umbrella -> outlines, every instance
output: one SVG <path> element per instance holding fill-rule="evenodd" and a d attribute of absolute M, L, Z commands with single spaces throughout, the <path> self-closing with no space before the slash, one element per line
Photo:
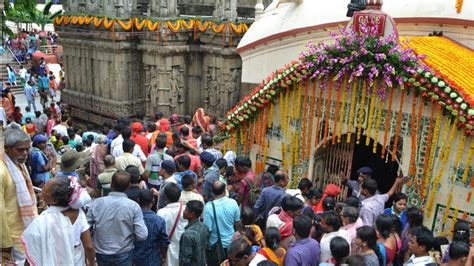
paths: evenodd
<path fill-rule="evenodd" d="M 31 55 L 35 58 L 39 58 L 44 57 L 47 55 L 42 52 L 38 51 L 32 54 L 34 55 Z"/>
<path fill-rule="evenodd" d="M 39 33 L 39 36 L 42 37 L 46 37 L 47 35 L 47 33 L 43 31 Z"/>

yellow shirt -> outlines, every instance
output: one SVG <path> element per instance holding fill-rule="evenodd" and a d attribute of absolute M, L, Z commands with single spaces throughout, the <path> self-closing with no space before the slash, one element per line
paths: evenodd
<path fill-rule="evenodd" d="M 16 187 L 5 163 L 1 159 L 0 162 L 0 217 L 2 224 L 0 233 L 2 240 L 2 248 L 6 248 L 14 246 L 23 253 L 24 250 L 20 240 L 21 235 L 25 229 L 23 221 L 21 216 L 16 193 Z M 34 210 L 37 214 L 37 209 L 35 205 Z"/>

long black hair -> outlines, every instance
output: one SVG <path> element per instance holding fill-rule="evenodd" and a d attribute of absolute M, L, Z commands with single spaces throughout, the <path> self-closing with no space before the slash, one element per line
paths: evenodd
<path fill-rule="evenodd" d="M 377 230 L 384 239 L 385 239 L 389 238 L 392 232 L 393 225 L 392 218 L 387 214 L 380 214 L 376 219 L 376 228 Z"/>
<path fill-rule="evenodd" d="M 384 258 L 377 244 L 377 236 L 376 232 L 372 227 L 368 226 L 363 226 L 357 229 L 357 237 L 363 241 L 364 242 L 366 242 L 368 247 L 374 251 L 377 256 L 380 265 L 383 265 Z"/>

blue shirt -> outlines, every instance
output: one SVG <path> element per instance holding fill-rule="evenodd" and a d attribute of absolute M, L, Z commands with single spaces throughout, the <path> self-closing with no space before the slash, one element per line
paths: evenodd
<path fill-rule="evenodd" d="M 185 170 L 187 171 L 179 172 L 175 172 L 172 176 L 177 182 L 180 189 L 181 190 L 183 189 L 182 184 L 182 177 L 187 174 L 194 176 L 196 181 L 196 187 L 198 187 L 198 178 L 197 174 L 190 170 Z"/>
<path fill-rule="evenodd" d="M 49 78 L 46 76 L 41 77 L 39 78 L 41 82 L 44 89 L 49 89 Z"/>
<path fill-rule="evenodd" d="M 402 225 L 401 229 L 405 228 L 405 227 L 407 223 L 407 218 L 405 210 L 398 215 L 396 214 L 392 206 L 392 208 L 387 208 L 384 210 L 384 214 L 392 214 L 397 215 L 400 221 Z M 400 231 L 399 233 L 401 233 Z"/>
<path fill-rule="evenodd" d="M 50 172 L 48 171 L 43 171 L 43 167 L 48 164 L 48 159 L 42 151 L 35 147 L 33 150 L 31 159 L 32 171 L 32 179 L 36 182 L 40 182 L 41 180 L 45 185 L 50 178 Z"/>
<path fill-rule="evenodd" d="M 209 244 L 210 246 L 214 245 L 217 241 L 217 236 L 216 219 L 218 225 L 223 248 L 227 248 L 230 244 L 234 233 L 235 232 L 234 227 L 235 222 L 240 221 L 240 210 L 236 201 L 227 197 L 222 197 L 206 204 L 204 212 L 204 224 L 209 228 L 210 234 Z M 212 204 L 214 202 L 217 219 L 214 218 L 214 214 Z"/>
<path fill-rule="evenodd" d="M 320 250 L 319 243 L 315 240 L 311 238 L 306 238 L 293 242 L 287 252 L 285 256 L 284 263 L 285 266 L 298 266 L 302 265 L 309 266 L 316 266 L 319 264 Z"/>
<path fill-rule="evenodd" d="M 202 187 L 202 194 L 203 196 L 207 196 L 209 201 L 213 200 L 215 195 L 212 191 L 212 185 L 215 181 L 219 180 L 220 174 L 218 167 L 214 165 L 209 168 L 204 170 L 204 181 Z"/>
<path fill-rule="evenodd" d="M 27 101 L 30 102 L 34 101 L 34 95 L 36 92 L 36 91 L 35 87 L 28 84 L 25 84 L 24 89 L 24 91 L 26 98 Z M 33 113 L 33 118 L 35 117 Z"/>
<path fill-rule="evenodd" d="M 26 112 L 23 116 L 22 119 L 22 123 L 25 124 L 26 124 L 26 118 L 30 118 L 31 122 L 33 122 L 33 121 L 36 117 L 34 113 L 30 112 Z"/>
<path fill-rule="evenodd" d="M 141 266 L 150 266 L 154 265 L 159 266 L 160 264 L 160 248 L 167 247 L 169 244 L 168 237 L 166 233 L 166 225 L 164 219 L 155 213 L 150 210 L 143 210 L 143 218 L 146 226 L 148 230 L 148 236 L 146 240 L 142 241 L 135 241 L 134 244 L 133 259 L 134 265 Z"/>
<path fill-rule="evenodd" d="M 281 204 L 282 199 L 285 194 L 285 189 L 281 187 L 274 185 L 273 186 L 264 188 L 261 193 L 260 197 L 257 200 L 254 207 L 256 216 L 257 216 L 261 213 L 264 212 L 266 216 L 271 209 L 275 206 L 280 206 Z"/>

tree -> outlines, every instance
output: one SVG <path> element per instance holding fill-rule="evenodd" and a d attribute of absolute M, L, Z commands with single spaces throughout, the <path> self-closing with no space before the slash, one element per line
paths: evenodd
<path fill-rule="evenodd" d="M 34 10 L 33 17 L 33 22 L 39 25 L 40 26 L 42 31 L 44 31 L 44 29 L 45 25 L 49 23 L 53 23 L 53 19 L 57 16 L 61 15 L 63 11 L 61 10 L 58 11 L 52 14 L 50 10 L 53 4 L 53 2 L 49 1 L 44 7 L 43 11 L 41 11 L 37 9 Z"/>

